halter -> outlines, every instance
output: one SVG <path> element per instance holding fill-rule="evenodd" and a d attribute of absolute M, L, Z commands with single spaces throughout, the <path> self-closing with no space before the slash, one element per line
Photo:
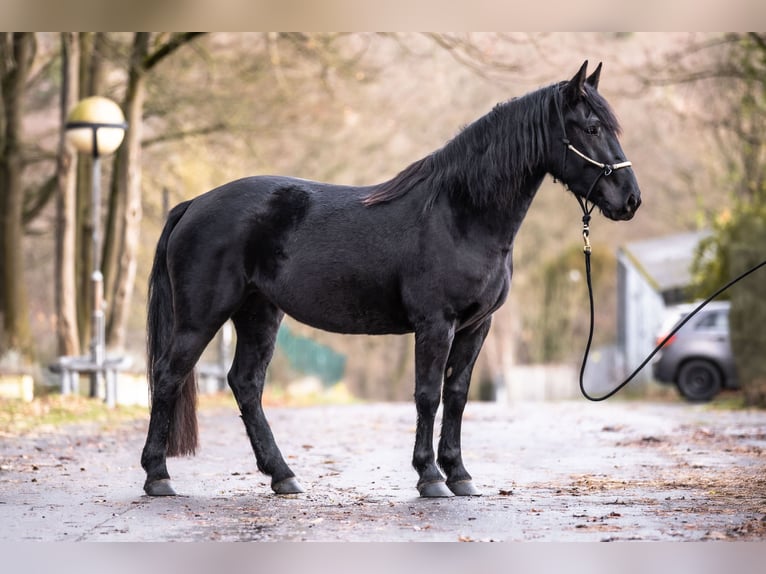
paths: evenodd
<path fill-rule="evenodd" d="M 595 160 L 579 150 L 572 144 L 566 135 L 566 129 L 560 101 L 560 91 L 554 99 L 557 113 L 563 134 L 561 140 L 564 146 L 561 175 L 563 179 L 566 168 L 567 152 L 571 150 L 575 154 L 587 162 L 599 168 L 599 172 L 584 197 L 574 194 L 583 212 L 583 229 L 584 251 L 590 254 L 591 248 L 589 240 L 589 223 L 595 204 L 588 207 L 588 201 L 591 194 L 602 177 L 608 177 L 616 170 L 632 166 L 632 162 L 628 161 L 624 161 L 616 164 L 609 164 L 600 162 Z M 567 183 L 561 180 L 565 187 L 569 189 Z"/>

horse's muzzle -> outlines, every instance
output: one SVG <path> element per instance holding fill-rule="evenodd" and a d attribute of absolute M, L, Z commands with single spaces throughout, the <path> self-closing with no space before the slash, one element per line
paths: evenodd
<path fill-rule="evenodd" d="M 627 198 L 624 205 L 623 209 L 620 215 L 614 219 L 624 220 L 628 220 L 632 219 L 641 204 L 641 198 L 639 193 L 635 192 L 630 194 Z"/>
<path fill-rule="evenodd" d="M 625 200 L 623 204 L 620 208 L 612 208 L 604 206 L 599 206 L 604 216 L 614 221 L 626 221 L 632 219 L 641 204 L 640 193 L 631 193 Z"/>

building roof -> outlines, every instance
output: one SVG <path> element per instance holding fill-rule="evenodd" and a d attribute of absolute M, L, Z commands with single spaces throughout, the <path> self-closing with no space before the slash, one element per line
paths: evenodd
<path fill-rule="evenodd" d="M 686 287 L 691 281 L 691 274 L 690 269 L 696 248 L 700 241 L 709 235 L 710 231 L 700 231 L 672 235 L 628 243 L 619 249 L 640 273 L 644 276 L 654 289 L 661 293 L 670 290 Z"/>

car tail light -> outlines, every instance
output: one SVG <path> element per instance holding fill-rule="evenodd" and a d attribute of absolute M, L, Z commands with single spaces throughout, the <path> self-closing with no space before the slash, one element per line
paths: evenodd
<path fill-rule="evenodd" d="M 663 348 L 666 348 L 672 345 L 676 338 L 675 334 L 674 336 L 671 336 L 663 346 Z M 667 336 L 668 335 L 663 335 L 658 337 L 656 341 L 656 345 L 659 346 L 664 341 Z"/>

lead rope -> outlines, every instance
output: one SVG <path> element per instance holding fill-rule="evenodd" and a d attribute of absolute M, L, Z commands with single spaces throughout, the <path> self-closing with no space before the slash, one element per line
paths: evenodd
<path fill-rule="evenodd" d="M 564 145 L 562 161 L 561 180 L 565 187 L 569 187 L 563 180 L 566 172 L 567 152 L 571 151 L 584 160 L 591 164 L 600 168 L 599 172 L 585 196 L 574 194 L 583 212 L 583 233 L 585 265 L 590 309 L 590 320 L 589 333 L 579 374 L 579 384 L 582 395 L 587 399 L 594 402 L 600 402 L 613 396 L 634 379 L 637 375 L 680 329 L 704 307 L 732 286 L 760 268 L 766 265 L 766 260 L 750 268 L 724 285 L 702 302 L 676 325 L 633 372 L 618 386 L 603 396 L 593 397 L 584 389 L 584 374 L 593 338 L 595 316 L 591 269 L 591 246 L 589 237 L 590 233 L 589 225 L 595 204 L 587 205 L 591 194 L 595 187 L 602 177 L 611 175 L 615 170 L 633 166 L 630 161 L 625 161 L 612 165 L 596 161 L 573 146 L 567 136 L 559 92 L 554 99 L 555 107 L 562 131 L 561 141 Z"/>
<path fill-rule="evenodd" d="M 717 290 L 700 304 L 671 330 L 664 338 L 634 371 L 618 386 L 603 396 L 597 397 L 592 396 L 584 389 L 584 374 L 592 342 L 594 330 L 594 319 L 595 315 L 591 271 L 591 247 L 589 237 L 589 225 L 591 209 L 586 211 L 583 206 L 583 231 L 585 267 L 590 307 L 590 324 L 588 337 L 579 374 L 579 384 L 582 395 L 587 399 L 594 402 L 600 402 L 613 396 L 634 379 L 637 375 L 680 329 L 703 308 L 729 288 L 749 275 L 766 265 L 766 260 L 750 268 L 733 279 Z"/>

